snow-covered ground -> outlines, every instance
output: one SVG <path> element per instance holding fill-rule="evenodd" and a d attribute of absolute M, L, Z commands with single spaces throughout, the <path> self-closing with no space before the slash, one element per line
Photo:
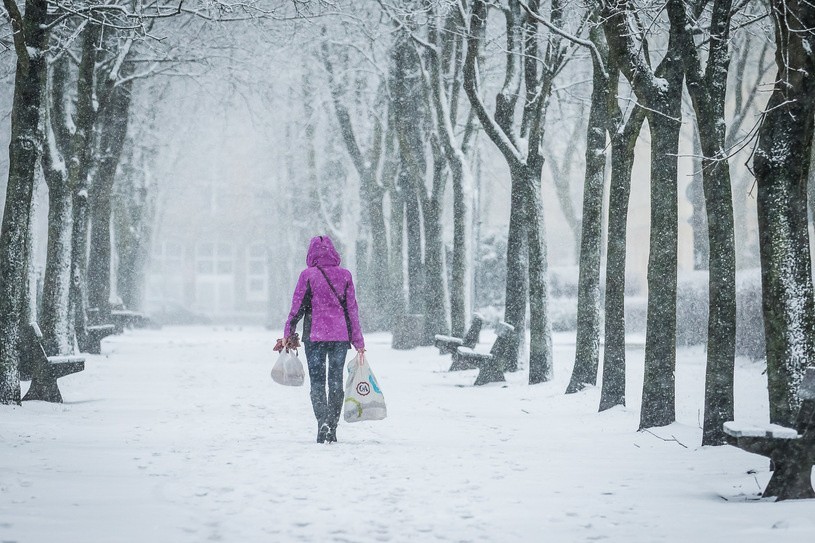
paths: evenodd
<path fill-rule="evenodd" d="M 0 542 L 159 542 L 416 541 L 560 542 L 602 540 L 631 542 L 815 541 L 815 501 L 770 502 L 757 497 L 769 477 L 767 460 L 730 447 L 701 448 L 699 423 L 703 391 L 704 352 L 699 348 L 680 350 L 677 370 L 679 423 L 647 433 L 637 431 L 643 352 L 635 346 L 629 352 L 628 408 L 597 414 L 598 388 L 565 397 L 574 350 L 572 337 L 556 337 L 556 381 L 530 388 L 523 373 L 509 375 L 507 386 L 472 387 L 476 371 L 448 373 L 449 360 L 428 347 L 405 352 L 391 351 L 387 335 L 369 335 L 369 359 L 389 404 L 388 420 L 339 426 L 337 445 L 317 445 L 307 389 L 277 386 L 268 376 L 275 356 L 270 350 L 278 334 L 255 329 L 200 327 L 139 331 L 105 341 L 102 356 L 89 356 L 85 371 L 59 381 L 66 402 L 62 406 L 30 401 L 19 407 L 0 407 Z M 739 360 L 736 379 L 737 420 L 766 422 L 766 384 L 761 365 Z"/>

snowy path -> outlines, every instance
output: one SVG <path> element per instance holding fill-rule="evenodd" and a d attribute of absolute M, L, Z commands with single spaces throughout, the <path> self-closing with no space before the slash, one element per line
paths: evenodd
<path fill-rule="evenodd" d="M 704 356 L 699 348 L 681 350 L 678 372 L 680 423 L 654 431 L 664 437 L 674 436 L 689 448 L 636 431 L 643 351 L 629 350 L 629 407 L 597 415 L 598 389 L 564 397 L 574 346 L 556 344 L 556 382 L 528 388 L 523 374 L 511 375 L 508 386 L 471 387 L 476 372 L 446 373 L 449 361 L 428 348 L 405 352 L 391 352 L 385 334 L 369 337 L 370 360 L 388 402 L 390 417 L 382 422 L 339 426 L 339 444 L 318 446 L 306 388 L 285 388 L 269 380 L 273 332 L 200 327 L 135 332 L 103 343 L 104 355 L 89 358 L 86 371 L 60 381 L 66 404 L 27 403 L 22 407 L 0 407 L 0 542 L 125 542 L 426 541 L 674 541 L 815 541 L 815 502 L 768 503 L 754 498 L 768 478 L 766 460 L 729 447 L 700 448 L 697 421 L 701 402 Z M 737 375 L 737 418 L 761 421 L 766 405 L 760 366 L 742 362 Z"/>

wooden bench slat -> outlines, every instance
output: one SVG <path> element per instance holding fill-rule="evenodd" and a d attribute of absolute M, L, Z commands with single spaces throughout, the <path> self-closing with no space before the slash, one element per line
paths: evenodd
<path fill-rule="evenodd" d="M 434 338 L 437 342 L 453 343 L 461 345 L 463 344 L 463 339 L 451 336 L 441 335 L 435 335 Z"/>
<path fill-rule="evenodd" d="M 493 358 L 493 354 L 477 352 L 471 348 L 461 346 L 457 348 L 458 355 L 465 357 L 480 360 L 489 360 Z"/>

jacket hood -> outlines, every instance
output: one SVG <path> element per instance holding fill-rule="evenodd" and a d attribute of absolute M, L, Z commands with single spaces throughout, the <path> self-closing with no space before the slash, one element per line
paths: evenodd
<path fill-rule="evenodd" d="M 308 267 L 323 266 L 338 266 L 341 261 L 340 256 L 336 250 L 331 240 L 328 236 L 316 236 L 311 239 L 306 260 Z"/>

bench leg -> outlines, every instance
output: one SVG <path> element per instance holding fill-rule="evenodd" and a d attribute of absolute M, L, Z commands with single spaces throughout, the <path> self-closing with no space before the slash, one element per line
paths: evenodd
<path fill-rule="evenodd" d="M 52 380 L 42 380 L 35 377 L 33 378 L 30 388 L 22 400 L 25 401 L 36 400 L 57 403 L 62 403 L 63 401 L 60 391 L 57 384 L 56 379 Z"/>
<path fill-rule="evenodd" d="M 482 363 L 478 376 L 474 384 L 476 386 L 480 386 L 488 383 L 497 382 L 505 382 L 506 380 L 503 371 L 500 370 L 498 366 L 497 361 L 493 360 L 493 361 Z"/>
<path fill-rule="evenodd" d="M 85 350 L 83 351 L 89 354 L 94 354 L 98 355 L 101 354 L 101 338 L 93 336 L 89 336 L 86 341 Z"/>
<path fill-rule="evenodd" d="M 805 454 L 801 454 L 791 461 L 774 461 L 774 470 L 771 478 L 762 496 L 767 497 L 776 497 L 778 501 L 790 499 L 802 499 L 815 498 L 815 491 L 811 485 L 812 459 Z"/>

